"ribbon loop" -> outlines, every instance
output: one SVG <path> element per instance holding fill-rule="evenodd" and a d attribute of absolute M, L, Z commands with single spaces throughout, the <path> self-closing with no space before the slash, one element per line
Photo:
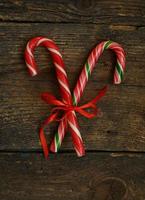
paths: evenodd
<path fill-rule="evenodd" d="M 65 106 L 65 105 L 62 101 L 58 100 L 57 100 L 55 96 L 48 92 L 43 92 L 41 95 L 41 99 L 47 103 L 51 105 L 60 106 Z"/>
<path fill-rule="evenodd" d="M 96 103 L 104 96 L 107 90 L 107 86 L 104 87 L 104 88 L 100 90 L 99 94 L 92 100 L 85 104 L 81 106 L 75 106 L 66 104 L 61 101 L 57 99 L 56 98 L 55 96 L 48 92 L 45 92 L 41 94 L 41 98 L 48 104 L 50 105 L 54 105 L 55 107 L 51 110 L 51 114 L 50 115 L 44 122 L 41 128 L 40 129 L 40 138 L 43 148 L 45 156 L 46 157 L 48 156 L 48 152 L 49 152 L 47 145 L 46 145 L 47 143 L 45 138 L 43 129 L 46 128 L 44 127 L 54 121 L 60 121 L 65 119 L 69 113 L 70 112 L 75 111 L 82 115 L 83 116 L 89 119 L 93 118 L 98 115 L 97 114 L 97 113 L 99 110 L 97 107 Z M 57 118 L 60 112 L 61 111 L 65 112 L 64 113 L 60 119 Z M 88 109 L 91 108 L 93 109 L 93 112 L 86 111 L 85 109 Z"/>

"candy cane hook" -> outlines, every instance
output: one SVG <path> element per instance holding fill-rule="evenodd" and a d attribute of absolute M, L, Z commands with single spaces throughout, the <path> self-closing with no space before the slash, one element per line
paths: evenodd
<path fill-rule="evenodd" d="M 117 60 L 114 72 L 114 84 L 120 84 L 123 79 L 123 77 L 125 69 L 125 53 L 123 49 L 118 43 L 111 41 L 106 41 L 102 42 L 93 49 L 90 54 L 83 68 L 78 81 L 75 87 L 73 94 L 73 96 L 75 104 L 77 104 L 80 100 L 80 98 L 82 95 L 87 82 L 99 58 L 106 49 L 110 49 L 113 50 L 116 55 L 117 59 Z"/>

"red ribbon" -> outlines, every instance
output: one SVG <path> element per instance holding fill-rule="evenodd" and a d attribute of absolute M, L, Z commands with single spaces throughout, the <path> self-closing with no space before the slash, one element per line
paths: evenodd
<path fill-rule="evenodd" d="M 54 105 L 55 106 L 52 110 L 50 115 L 43 123 L 40 129 L 39 135 L 42 146 L 44 152 L 45 158 L 48 158 L 49 151 L 48 147 L 44 133 L 44 127 L 54 121 L 59 121 L 66 118 L 69 112 L 73 111 L 73 110 L 77 112 L 85 117 L 89 119 L 93 118 L 99 114 L 100 114 L 100 109 L 98 109 L 96 104 L 105 94 L 107 90 L 107 86 L 105 86 L 105 87 L 101 89 L 96 97 L 87 103 L 81 106 L 70 105 L 65 103 L 64 102 L 59 100 L 52 94 L 48 92 L 45 92 L 41 94 L 41 97 L 43 101 L 50 105 Z M 92 110 L 92 112 L 87 111 L 86 109 L 88 109 L 91 108 Z M 61 116 L 59 119 L 59 115 L 61 114 Z"/>

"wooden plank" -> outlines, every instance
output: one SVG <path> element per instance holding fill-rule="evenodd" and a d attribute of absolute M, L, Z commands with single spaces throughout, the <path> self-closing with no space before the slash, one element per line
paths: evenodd
<path fill-rule="evenodd" d="M 76 1 L 74 0 L 70 1 L 64 0 L 58 1 L 50 0 L 48 1 L 46 0 L 42 2 L 41 0 L 33 1 L 35 0 L 23 1 L 19 1 L 15 0 L 11 1 L 5 0 L 1 0 L 0 5 L 0 21 L 27 21 L 36 22 L 34 21 L 41 22 L 73 22 L 78 23 L 83 22 L 87 23 L 108 24 L 112 23 L 115 24 L 125 24 L 129 25 L 130 24 L 140 26 L 145 24 L 145 4 L 143 0 L 137 0 L 139 1 L 131 0 L 126 1 L 124 0 L 120 0 L 116 1 L 110 0 L 109 1 L 101 0 L 98 1 L 94 0 L 89 1 L 87 0 L 80 0 Z"/>
<path fill-rule="evenodd" d="M 87 149 L 110 150 L 121 150 L 144 151 L 145 142 L 144 129 L 145 131 L 144 116 L 144 88 L 132 87 L 114 86 L 110 85 L 109 91 L 99 104 L 99 107 L 103 110 L 104 114 L 102 118 L 96 118 L 89 120 L 84 118 L 79 115 L 80 126 L 82 135 L 84 139 Z M 47 117 L 50 112 L 50 108 L 47 104 L 43 103 L 39 96 L 42 91 L 54 91 L 57 95 L 57 88 L 44 81 L 39 81 L 35 79 L 34 81 L 29 81 L 25 75 L 25 79 L 21 81 L 13 80 L 5 81 L 1 89 L 1 98 L 3 99 L 0 104 L 1 128 L 1 132 L 0 149 L 13 149 L 17 150 L 24 149 L 40 149 L 38 134 L 38 128 L 40 127 L 40 123 Z M 97 94 L 97 89 L 101 86 L 94 82 L 89 84 L 81 102 L 82 104 L 90 100 Z M 50 126 L 46 130 L 47 139 L 49 144 L 54 133 L 57 129 L 57 122 Z M 68 134 L 61 149 L 72 149 L 72 142 L 69 134 Z"/>
<path fill-rule="evenodd" d="M 27 199 L 31 200 L 44 199 L 51 199 L 56 200 L 67 199 L 74 200 L 78 199 L 80 200 L 97 199 L 101 200 L 110 199 L 120 200 L 124 199 L 131 200 L 144 200 L 145 198 L 144 182 L 145 176 L 144 168 L 145 164 L 145 154 L 138 154 L 94 153 L 88 153 L 86 157 L 79 159 L 73 154 L 60 154 L 56 156 L 51 156 L 50 160 L 46 161 L 40 154 L 18 153 L 0 153 L 0 183 L 1 187 L 0 194 L 0 198 L 4 200 L 15 199 L 20 200 Z"/>
<path fill-rule="evenodd" d="M 81 103 L 86 102 L 92 98 L 97 94 L 97 90 L 107 83 L 111 84 L 108 92 L 106 96 L 99 104 L 104 112 L 103 118 L 90 120 L 87 120 L 79 116 L 82 135 L 86 144 L 86 149 L 111 150 L 119 150 L 144 151 L 145 139 L 145 135 L 144 112 L 145 108 L 144 101 L 145 98 L 144 89 L 145 84 L 144 79 L 144 74 L 145 70 L 144 65 L 145 44 L 143 30 L 145 28 L 135 29 L 129 26 L 127 30 L 124 26 L 84 25 L 80 25 L 66 24 L 53 25 L 43 24 L 22 24 L 9 23 L 4 24 L 0 24 L 1 36 L 0 61 L 0 82 L 1 86 L 0 91 L 0 124 L 1 128 L 0 147 L 1 150 L 7 149 L 18 150 L 40 149 L 40 145 L 38 141 L 38 129 L 42 121 L 48 116 L 50 107 L 49 107 L 41 101 L 39 96 L 42 91 L 52 91 L 58 96 L 58 90 L 52 66 L 48 69 L 48 55 L 41 47 L 36 53 L 38 63 L 43 69 L 41 74 L 36 77 L 30 78 L 28 74 L 24 63 L 23 54 L 26 43 L 32 36 L 41 35 L 50 35 L 50 38 L 54 39 L 63 53 L 72 89 L 74 87 L 76 79 L 87 56 L 92 46 L 106 38 L 110 37 L 123 45 L 127 53 L 127 68 L 125 81 L 120 86 L 113 86 L 111 83 L 113 65 L 115 65 L 115 58 L 111 52 L 105 52 L 97 65 L 101 66 L 96 68 L 88 84 L 83 97 Z M 72 144 L 69 134 L 64 141 L 62 149 L 72 149 Z M 48 144 L 56 128 L 56 124 L 51 126 L 46 131 L 48 140 Z M 89 30 L 92 30 L 90 34 Z"/>
<path fill-rule="evenodd" d="M 89 53 L 95 45 L 97 45 L 101 41 L 110 39 L 119 43 L 123 46 L 126 52 L 127 56 L 127 60 L 126 81 L 122 84 L 130 85 L 145 86 L 144 77 L 145 70 L 144 65 L 145 45 L 144 34 L 145 28 L 137 28 L 130 26 L 117 26 L 111 25 L 107 26 L 103 25 L 90 25 L 58 24 L 49 24 L 33 23 L 35 24 L 27 23 L 22 24 L 8 23 L 1 23 L 0 26 L 1 34 L 0 63 L 0 74 L 5 78 L 8 74 L 10 75 L 17 72 L 20 73 L 20 71 L 25 71 L 26 68 L 24 64 L 23 53 L 27 42 L 30 38 L 41 35 L 44 35 L 54 40 L 60 48 L 66 64 L 69 76 L 72 72 L 75 76 L 80 73 L 81 67 L 84 63 Z M 97 77 L 93 75 L 92 80 L 104 81 L 112 78 L 110 72 L 115 64 L 115 58 L 112 53 L 106 51 L 103 55 L 99 61 L 98 65 L 101 66 L 96 69 Z M 38 53 L 36 57 L 39 65 L 43 68 L 48 67 L 48 54 L 43 50 L 40 47 L 37 52 Z M 40 77 L 41 81 L 43 78 L 41 75 Z M 19 79 L 16 76 L 15 79 Z"/>

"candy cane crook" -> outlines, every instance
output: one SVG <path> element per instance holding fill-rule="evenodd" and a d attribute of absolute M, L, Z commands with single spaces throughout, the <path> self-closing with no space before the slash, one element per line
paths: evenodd
<path fill-rule="evenodd" d="M 117 59 L 117 61 L 114 72 L 114 84 L 120 84 L 123 78 L 124 73 L 125 69 L 125 53 L 123 49 L 118 43 L 110 41 L 105 41 L 103 42 L 102 42 L 93 49 L 90 54 L 84 67 L 83 68 L 77 83 L 74 90 L 73 94 L 74 104 L 78 105 L 76 104 L 79 102 L 80 98 L 82 95 L 87 82 L 99 58 L 102 54 L 105 49 L 109 49 L 113 50 L 116 55 Z"/>

